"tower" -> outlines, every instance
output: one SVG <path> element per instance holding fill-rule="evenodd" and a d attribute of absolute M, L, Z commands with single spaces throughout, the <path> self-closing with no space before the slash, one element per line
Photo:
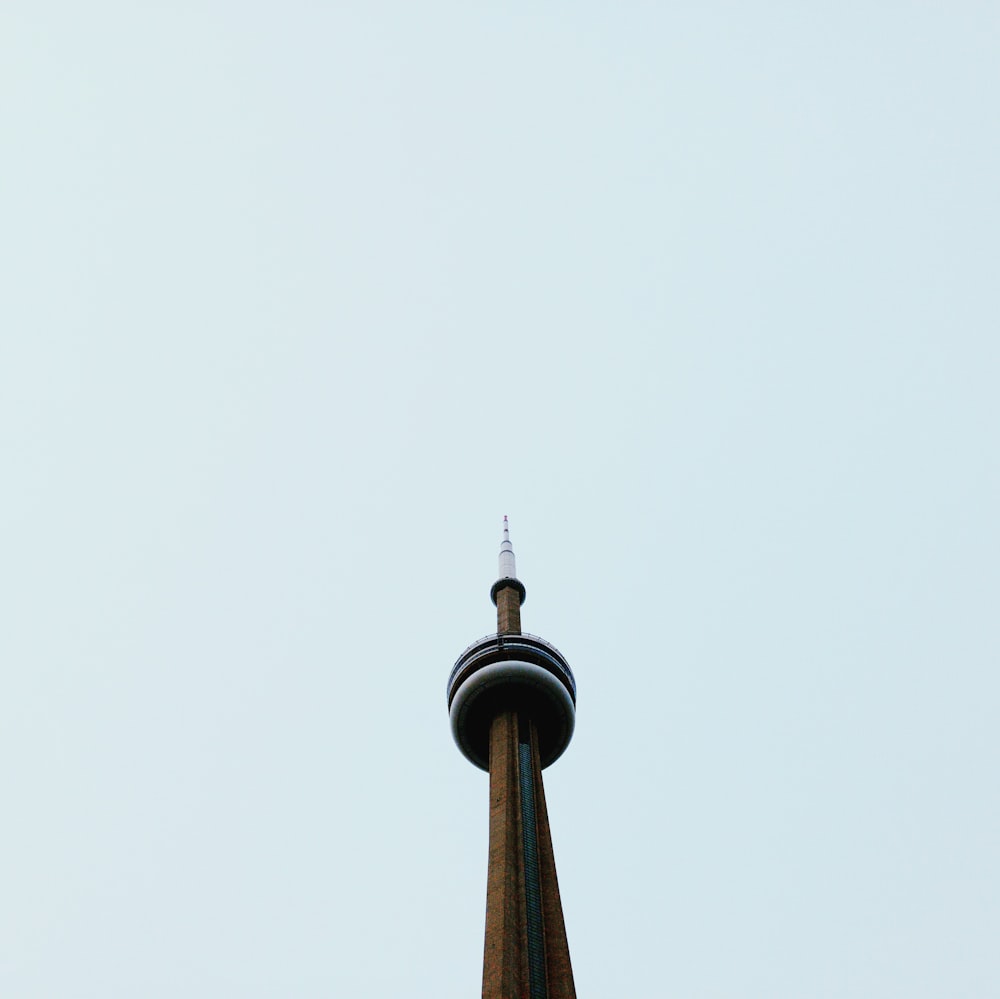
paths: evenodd
<path fill-rule="evenodd" d="M 456 661 L 448 681 L 448 702 L 451 727 L 457 745 L 469 762 L 490 773 L 489 860 L 482 999 L 576 999 L 542 782 L 542 770 L 561 756 L 571 740 L 575 721 L 576 685 L 569 663 L 556 648 L 543 639 L 521 632 L 520 612 L 526 589 L 517 577 L 506 515 L 499 559 L 499 577 L 490 590 L 497 612 L 497 632 L 470 645 Z"/>

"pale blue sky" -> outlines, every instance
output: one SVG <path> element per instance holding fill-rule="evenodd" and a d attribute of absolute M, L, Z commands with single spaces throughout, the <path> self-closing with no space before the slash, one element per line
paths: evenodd
<path fill-rule="evenodd" d="M 997 390 L 1000 244 L 1000 11 L 995 4 L 516 4 L 8 3 L 0 11 L 0 431 L 3 455 L 0 664 L 0 993 L 17 999 L 478 996 L 485 901 L 487 782 L 451 745 L 443 687 L 456 655 L 496 624 L 488 593 L 505 512 L 528 593 L 523 623 L 567 654 L 580 685 L 577 737 L 545 782 L 580 999 L 980 999 L 1000 993 L 1000 882 Z"/>

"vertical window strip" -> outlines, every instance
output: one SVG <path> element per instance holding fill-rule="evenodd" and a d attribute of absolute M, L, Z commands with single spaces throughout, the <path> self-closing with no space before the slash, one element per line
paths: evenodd
<path fill-rule="evenodd" d="M 543 920 L 535 809 L 534 786 L 530 743 L 519 740 L 518 750 L 519 766 L 519 781 L 521 797 L 527 926 L 527 935 L 530 999 L 546 999 L 547 993 L 545 973 Z"/>

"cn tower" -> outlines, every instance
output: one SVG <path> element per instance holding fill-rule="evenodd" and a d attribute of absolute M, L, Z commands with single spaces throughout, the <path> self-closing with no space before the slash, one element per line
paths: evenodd
<path fill-rule="evenodd" d="M 526 589 L 517 577 L 506 515 L 499 558 L 499 577 L 490 590 L 497 609 L 497 631 L 470 645 L 456 661 L 448 681 L 448 705 L 452 732 L 459 749 L 471 763 L 490 774 L 489 855 L 482 999 L 576 999 L 544 795 L 542 770 L 561 756 L 572 738 L 575 720 L 576 684 L 568 662 L 552 644 L 521 631 L 520 612 Z"/>

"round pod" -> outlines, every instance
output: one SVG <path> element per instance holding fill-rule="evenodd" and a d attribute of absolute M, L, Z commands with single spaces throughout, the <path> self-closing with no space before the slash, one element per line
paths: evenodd
<path fill-rule="evenodd" d="M 575 680 L 566 660 L 553 646 L 536 637 L 523 635 L 488 636 L 465 651 L 456 663 L 449 681 L 449 711 L 452 733 L 463 755 L 482 770 L 489 770 L 489 739 L 492 720 L 502 711 L 515 710 L 532 718 L 538 735 L 541 766 L 546 767 L 561 756 L 571 740 L 575 724 Z"/>

